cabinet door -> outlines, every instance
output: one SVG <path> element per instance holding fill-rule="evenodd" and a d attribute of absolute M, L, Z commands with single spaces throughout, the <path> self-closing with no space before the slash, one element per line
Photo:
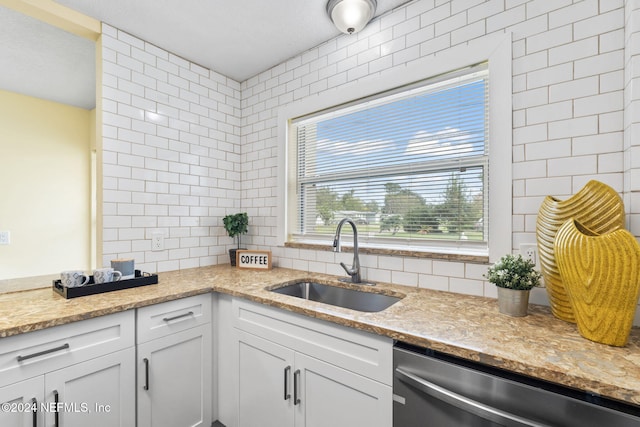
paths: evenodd
<path fill-rule="evenodd" d="M 211 379 L 212 352 L 211 343 L 211 323 L 146 342 L 138 345 L 138 377 L 137 385 L 138 407 L 138 427 L 211 427 L 212 388 Z"/>
<path fill-rule="evenodd" d="M 238 426 L 243 427 L 292 427 L 294 423 L 293 402 L 293 379 L 294 371 L 292 350 L 243 331 L 237 331 L 238 337 L 238 404 Z"/>
<path fill-rule="evenodd" d="M 0 410 L 0 426 L 5 427 L 36 427 L 42 425 L 43 418 L 40 409 L 40 405 L 43 401 L 44 387 L 44 376 L 39 376 L 33 378 L 0 388 L 0 402 L 3 406 Z M 31 411 L 34 407 L 38 410 L 35 412 Z"/>
<path fill-rule="evenodd" d="M 128 427 L 135 424 L 135 347 L 130 348 L 96 358 L 49 373 L 45 375 L 45 397 L 48 403 L 53 404 L 57 401 L 58 413 L 53 409 L 44 413 L 48 425 L 59 425 L 63 427 L 84 427 L 88 426 L 97 427 Z M 59 422 L 55 423 L 56 414 Z"/>
<path fill-rule="evenodd" d="M 351 426 L 390 427 L 392 423 L 392 387 L 302 354 L 296 352 L 295 359 L 296 370 L 300 370 L 300 375 L 296 379 L 299 392 L 300 403 L 295 407 L 296 427 L 346 427 Z"/>

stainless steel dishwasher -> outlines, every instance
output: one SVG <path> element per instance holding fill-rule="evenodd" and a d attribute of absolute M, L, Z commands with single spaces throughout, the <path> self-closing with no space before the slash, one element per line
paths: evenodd
<path fill-rule="evenodd" d="M 394 381 L 393 385 L 394 399 L 394 427 L 483 427 L 487 426 L 548 427 L 615 427 L 640 426 L 640 408 L 610 400 L 591 394 L 577 391 L 494 368 L 444 355 L 434 351 L 397 343 L 394 349 Z"/>

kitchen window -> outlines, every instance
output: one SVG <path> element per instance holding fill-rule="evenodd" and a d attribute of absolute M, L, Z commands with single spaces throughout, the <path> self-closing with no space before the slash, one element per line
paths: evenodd
<path fill-rule="evenodd" d="M 290 216 L 294 221 L 290 236 L 292 241 L 309 243 L 330 241 L 339 219 L 350 216 L 358 225 L 360 241 L 363 246 L 422 251 L 437 251 L 486 255 L 488 251 L 488 189 L 490 137 L 489 126 L 489 68 L 485 63 L 446 74 L 344 105 L 295 119 L 291 123 L 289 138 L 295 141 L 295 173 L 295 208 Z"/>

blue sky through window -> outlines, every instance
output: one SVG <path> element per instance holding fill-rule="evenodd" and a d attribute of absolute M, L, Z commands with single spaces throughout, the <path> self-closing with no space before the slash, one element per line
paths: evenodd
<path fill-rule="evenodd" d="M 406 164 L 423 161 L 484 154 L 485 128 L 485 85 L 483 79 L 463 85 L 392 102 L 322 121 L 317 123 L 316 136 L 317 145 L 315 175 L 345 168 L 358 169 Z"/>
<path fill-rule="evenodd" d="M 475 240 L 484 240 L 484 230 L 480 220 L 483 216 L 485 165 L 487 157 L 486 134 L 487 76 L 477 76 L 462 82 L 453 80 L 442 82 L 440 87 L 425 86 L 426 90 L 416 89 L 394 95 L 395 99 L 384 98 L 355 105 L 298 125 L 300 219 L 302 232 L 331 233 L 331 219 L 348 215 L 366 221 L 369 236 L 394 237 L 401 231 L 402 237 L 467 239 L 467 232 Z M 400 222 L 395 231 L 386 227 L 386 221 L 395 216 Z M 451 190 L 461 183 L 460 196 L 452 196 Z"/>

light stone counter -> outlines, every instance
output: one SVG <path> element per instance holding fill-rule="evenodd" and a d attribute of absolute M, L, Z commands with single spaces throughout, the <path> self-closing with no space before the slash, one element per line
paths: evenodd
<path fill-rule="evenodd" d="M 513 318 L 499 314 L 494 299 L 378 283 L 375 290 L 406 297 L 380 313 L 363 313 L 273 293 L 264 289 L 301 279 L 308 279 L 328 283 L 336 282 L 334 276 L 277 268 L 269 272 L 238 270 L 225 265 L 162 273 L 158 276 L 160 284 L 66 300 L 48 288 L 0 294 L 0 337 L 4 337 L 212 291 L 229 294 L 381 335 L 546 380 L 635 404 L 640 406 L 640 330 L 634 328 L 628 345 L 624 348 L 616 348 L 591 342 L 581 337 L 574 326 L 553 317 L 547 307 L 531 305 L 529 316 L 522 318 Z"/>

